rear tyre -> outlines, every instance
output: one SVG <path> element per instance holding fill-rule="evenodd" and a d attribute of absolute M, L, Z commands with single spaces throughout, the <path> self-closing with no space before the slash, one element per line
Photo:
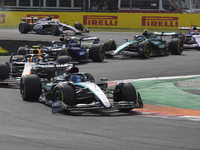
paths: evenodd
<path fill-rule="evenodd" d="M 77 21 L 74 25 L 75 28 L 81 31 L 83 31 L 83 25 L 81 23 L 77 23 Z"/>
<path fill-rule="evenodd" d="M 106 51 L 116 50 L 116 45 L 115 40 L 111 39 L 109 41 L 105 41 L 103 44 L 104 46 Z"/>
<path fill-rule="evenodd" d="M 65 64 L 71 62 L 71 57 L 69 56 L 59 56 L 57 60 L 58 63 L 61 64 Z"/>
<path fill-rule="evenodd" d="M 59 35 L 59 25 L 57 24 L 52 24 L 51 28 L 52 34 L 52 35 L 57 36 Z"/>
<path fill-rule="evenodd" d="M 23 56 L 25 55 L 12 55 L 10 59 L 10 63 L 11 63 L 15 62 L 13 61 L 22 62 L 25 57 Z"/>
<path fill-rule="evenodd" d="M 30 26 L 28 22 L 21 22 L 19 25 L 19 32 L 23 34 L 28 33 L 30 30 Z"/>
<path fill-rule="evenodd" d="M 60 56 L 64 55 L 68 55 L 67 48 L 61 48 Z"/>
<path fill-rule="evenodd" d="M 113 95 L 114 99 L 112 99 L 116 102 L 125 101 L 134 102 L 132 103 L 136 102 L 137 97 L 136 92 L 136 90 L 134 86 L 130 83 L 118 83 L 115 87 L 115 89 Z M 118 108 L 119 111 L 129 111 L 133 109 L 134 108 Z"/>
<path fill-rule="evenodd" d="M 78 104 L 78 101 L 76 99 L 76 95 L 75 90 L 72 85 L 70 85 L 66 83 L 61 83 L 59 84 L 54 87 L 53 94 L 53 101 L 61 101 L 65 103 L 67 105 L 74 105 Z"/>
<path fill-rule="evenodd" d="M 17 53 L 17 55 L 25 55 L 26 54 L 25 47 L 19 47 Z"/>
<path fill-rule="evenodd" d="M 139 55 L 140 58 L 146 58 L 146 59 L 150 57 L 151 51 L 152 50 L 151 46 L 149 42 L 144 41 L 144 42 L 139 43 L 137 48 Z"/>
<path fill-rule="evenodd" d="M 185 35 L 180 33 L 181 34 L 176 34 L 172 36 L 172 39 L 177 38 L 184 40 L 183 41 L 184 44 L 185 42 Z"/>
<path fill-rule="evenodd" d="M 39 79 L 38 75 L 32 74 L 30 75 L 23 75 L 20 82 L 20 92 L 22 99 L 27 101 L 38 100 L 40 96 L 42 89 L 40 81 L 40 77 Z"/>
<path fill-rule="evenodd" d="M 92 74 L 90 73 L 84 73 L 84 75 L 86 78 L 86 80 L 91 82 L 95 82 L 95 80 Z"/>
<path fill-rule="evenodd" d="M 178 36 L 178 38 L 182 40 L 184 44 L 185 42 L 185 36 L 181 34 L 181 35 Z"/>
<path fill-rule="evenodd" d="M 9 65 L 5 63 L 0 63 L 0 79 L 4 79 L 2 80 L 9 78 L 9 74 L 10 70 Z"/>
<path fill-rule="evenodd" d="M 182 53 L 184 49 L 183 44 L 183 40 L 179 38 L 175 38 L 171 40 L 169 44 L 169 50 L 172 55 L 181 55 L 181 53 Z"/>
<path fill-rule="evenodd" d="M 94 62 L 102 62 L 105 58 L 105 49 L 104 45 L 100 44 L 93 44 L 90 49 L 89 51 L 89 55 L 90 59 Z"/>

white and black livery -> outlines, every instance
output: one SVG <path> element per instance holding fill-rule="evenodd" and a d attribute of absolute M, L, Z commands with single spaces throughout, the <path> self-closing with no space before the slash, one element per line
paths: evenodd
<path fill-rule="evenodd" d="M 26 74 L 22 76 L 20 84 L 20 92 L 23 100 L 30 101 L 38 100 L 43 103 L 52 107 L 52 113 L 64 112 L 67 113 L 74 110 L 100 109 L 117 109 L 120 111 L 129 111 L 135 108 L 143 108 L 143 103 L 139 93 L 137 95 L 135 88 L 131 83 L 119 82 L 115 85 L 114 89 L 107 88 L 108 85 L 105 79 L 98 83 L 94 82 L 94 77 L 89 73 L 80 73 L 78 68 L 74 66 L 70 66 L 66 71 L 67 72 L 62 75 L 52 78 L 52 82 L 42 83 L 40 79 L 37 74 L 26 75 Z M 113 98 L 113 101 L 108 100 Z"/>
<path fill-rule="evenodd" d="M 32 54 L 18 55 L 11 54 L 9 62 L 4 62 L 0 63 L 0 86 L 2 85 L 15 84 L 19 84 L 19 82 L 21 78 L 24 74 L 31 74 L 35 73 L 41 78 L 48 80 L 55 76 L 55 72 L 62 71 L 67 68 L 71 59 L 69 56 L 59 56 L 55 59 L 51 57 L 48 53 L 44 54 L 46 53 L 40 54 L 34 52 L 40 50 L 38 49 L 34 49 Z"/>
<path fill-rule="evenodd" d="M 61 34 L 65 34 L 66 35 L 72 33 L 80 35 L 83 33 L 88 33 L 89 31 L 88 27 L 85 27 L 85 30 L 83 30 L 83 25 L 80 23 L 76 22 L 73 26 L 63 23 L 62 23 L 57 19 L 52 19 L 50 16 L 39 19 L 41 18 L 37 17 L 23 17 L 21 22 L 19 25 L 19 32 L 23 34 L 30 32 L 32 32 L 32 31 L 39 34 L 51 34 L 55 36 L 57 36 Z"/>

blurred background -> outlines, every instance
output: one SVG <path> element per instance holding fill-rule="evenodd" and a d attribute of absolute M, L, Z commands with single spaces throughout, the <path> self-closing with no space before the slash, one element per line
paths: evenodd
<path fill-rule="evenodd" d="M 148 12 L 157 13 L 174 13 L 172 12 L 179 13 L 200 13 L 200 0 L 104 0 L 50 0 L 0 0 L 0 11 L 55 11 L 77 12 L 120 12 L 141 13 L 150 13 Z"/>

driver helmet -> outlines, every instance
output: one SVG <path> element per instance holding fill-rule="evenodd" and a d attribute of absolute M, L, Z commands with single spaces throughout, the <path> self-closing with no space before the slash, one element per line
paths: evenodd
<path fill-rule="evenodd" d="M 49 16 L 45 18 L 47 19 L 45 20 L 51 20 L 53 19 Z"/>
<path fill-rule="evenodd" d="M 83 82 L 82 81 L 82 79 L 80 75 L 72 75 L 71 77 L 71 81 L 75 83 Z"/>
<path fill-rule="evenodd" d="M 144 33 L 143 31 L 143 36 L 147 37 L 148 35 L 147 31 L 145 31 Z"/>
<path fill-rule="evenodd" d="M 39 56 L 34 56 L 36 57 L 33 57 L 32 61 L 35 62 L 39 62 Z"/>
<path fill-rule="evenodd" d="M 62 43 L 56 43 L 56 47 L 62 47 Z"/>

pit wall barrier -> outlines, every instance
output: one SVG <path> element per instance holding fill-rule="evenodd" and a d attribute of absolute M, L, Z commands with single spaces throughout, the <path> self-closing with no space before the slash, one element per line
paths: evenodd
<path fill-rule="evenodd" d="M 0 26 L 18 26 L 21 21 L 22 17 L 45 17 L 50 15 L 53 19 L 59 19 L 61 23 L 62 22 L 70 25 L 74 25 L 75 21 L 76 22 L 82 23 L 84 27 L 85 26 L 95 28 L 126 28 L 147 29 L 155 28 L 158 29 L 178 29 L 178 27 L 188 26 L 195 25 L 200 26 L 200 14 L 182 14 L 164 13 L 166 14 L 158 13 L 103 13 L 81 12 L 30 12 L 22 11 L 24 12 L 16 11 L 1 11 L 0 14 Z"/>

